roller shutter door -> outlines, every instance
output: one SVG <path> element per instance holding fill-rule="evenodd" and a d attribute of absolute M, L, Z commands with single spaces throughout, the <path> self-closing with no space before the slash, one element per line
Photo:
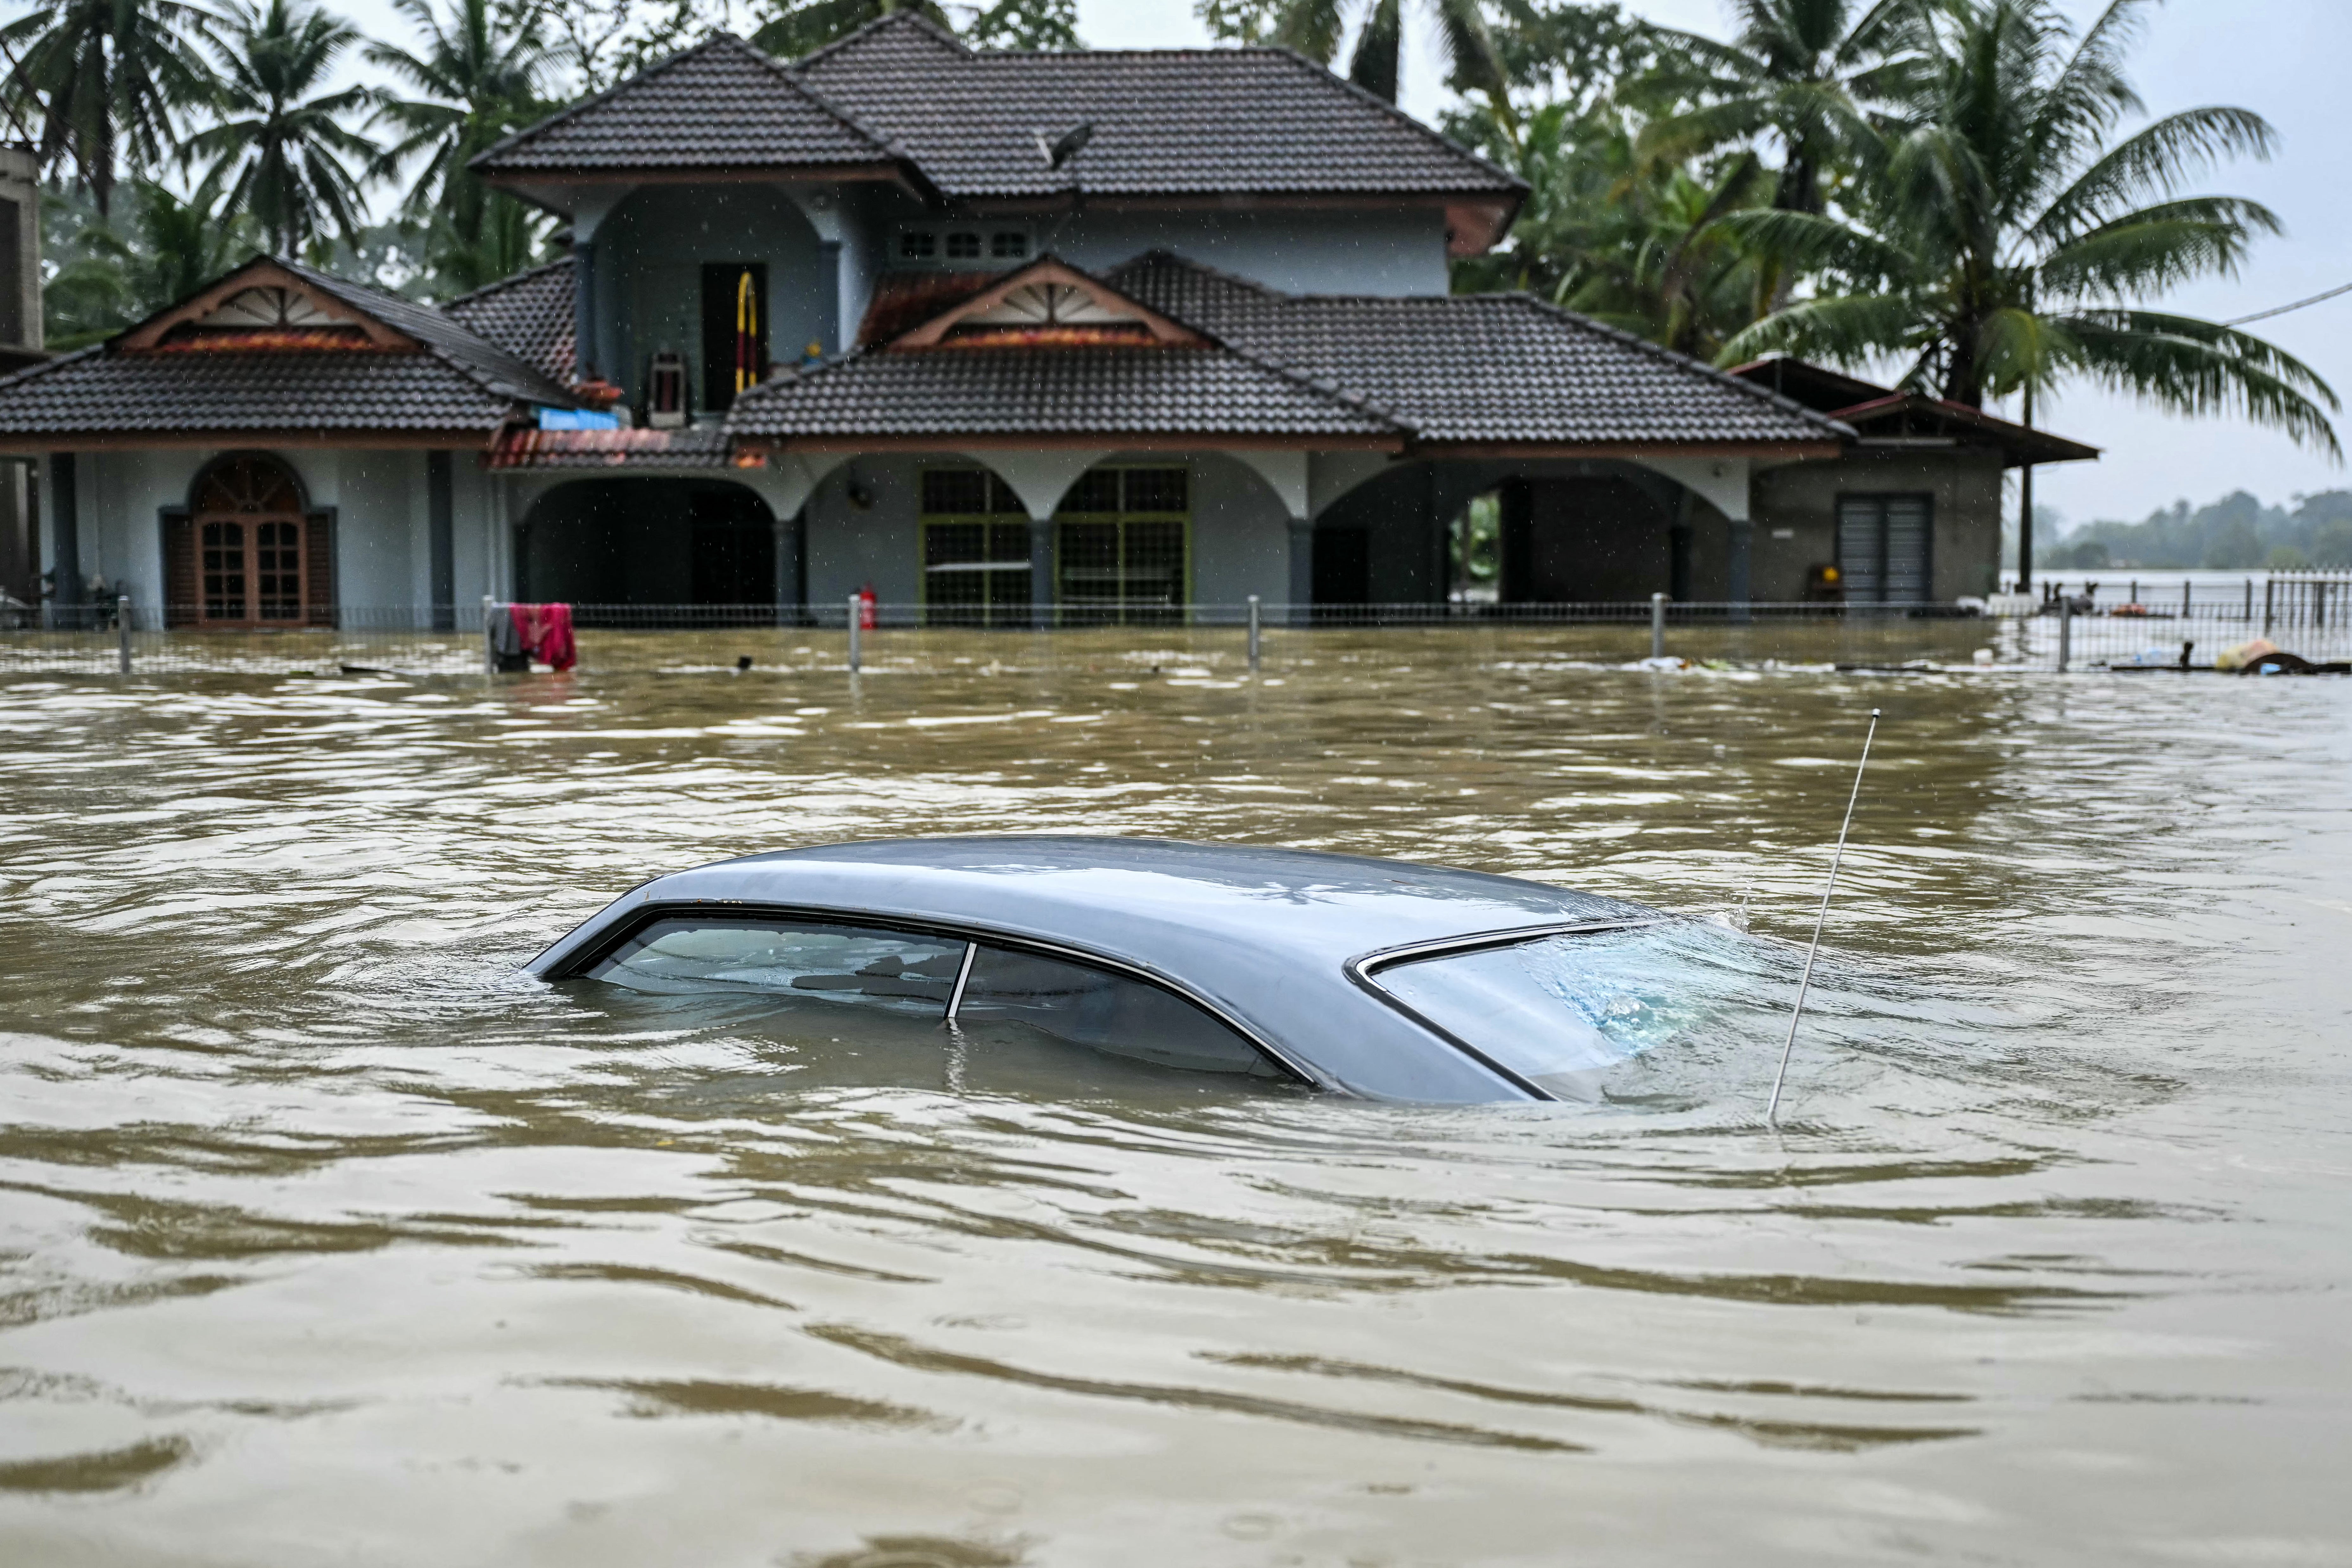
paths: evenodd
<path fill-rule="evenodd" d="M 1844 599 L 1849 604 L 1921 604 L 1931 598 L 1932 499 L 1924 495 L 1843 496 L 1838 503 L 1837 535 L 1839 562 Z"/>

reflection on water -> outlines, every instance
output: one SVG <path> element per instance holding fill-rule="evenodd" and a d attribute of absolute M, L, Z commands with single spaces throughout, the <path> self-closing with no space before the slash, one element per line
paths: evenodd
<path fill-rule="evenodd" d="M 0 1043 L 0 1540 L 20 1562 L 1092 1564 L 1135 1556 L 1244 1564 L 1601 1561 L 2352 1561 L 2335 1477 L 2347 1442 L 2345 1133 L 2350 697 L 2339 684 L 1617 672 L 1511 647 L 1328 636 L 1255 684 L 1197 652 L 1105 643 L 1024 668 L 1026 639 L 975 640 L 975 664 L 864 680 L 818 669 L 532 680 L 21 681 L 1 690 L 6 1013 Z M 1290 844 L 1505 870 L 1753 927 L 1758 976 L 1712 991 L 1583 1104 L 1425 1110 L 1351 1103 L 1097 1058 L 1075 1078 L 1055 1043 L 915 1041 L 837 1008 L 797 1022 L 750 1000 L 523 982 L 513 966 L 622 889 L 654 872 L 744 851 L 866 835 L 1075 829 Z M 1887 710 L 1778 1137 L 1757 1125 L 1853 754 L 1868 706 Z"/>

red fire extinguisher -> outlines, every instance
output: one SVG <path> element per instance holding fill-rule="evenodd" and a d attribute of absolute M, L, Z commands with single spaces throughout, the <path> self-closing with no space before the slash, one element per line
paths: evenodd
<path fill-rule="evenodd" d="M 860 630 L 877 630 L 878 597 L 870 581 L 859 590 L 857 596 L 859 604 L 858 614 Z"/>

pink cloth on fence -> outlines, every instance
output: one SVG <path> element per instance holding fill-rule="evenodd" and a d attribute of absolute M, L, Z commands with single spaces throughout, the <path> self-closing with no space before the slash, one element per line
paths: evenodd
<path fill-rule="evenodd" d="M 570 606 L 566 602 L 536 605 L 516 604 L 509 606 L 518 638 L 527 655 L 559 672 L 572 669 L 578 662 Z"/>

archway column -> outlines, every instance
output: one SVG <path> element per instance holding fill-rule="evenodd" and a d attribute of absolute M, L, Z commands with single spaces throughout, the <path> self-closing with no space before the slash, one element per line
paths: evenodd
<path fill-rule="evenodd" d="M 1111 455 L 1109 449 L 1044 448 L 976 451 L 961 454 L 992 470 L 1019 499 L 1029 518 L 1030 601 L 1033 624 L 1041 628 L 1053 624 L 1055 608 L 1055 535 L 1053 520 L 1062 499 L 1081 476 Z"/>

